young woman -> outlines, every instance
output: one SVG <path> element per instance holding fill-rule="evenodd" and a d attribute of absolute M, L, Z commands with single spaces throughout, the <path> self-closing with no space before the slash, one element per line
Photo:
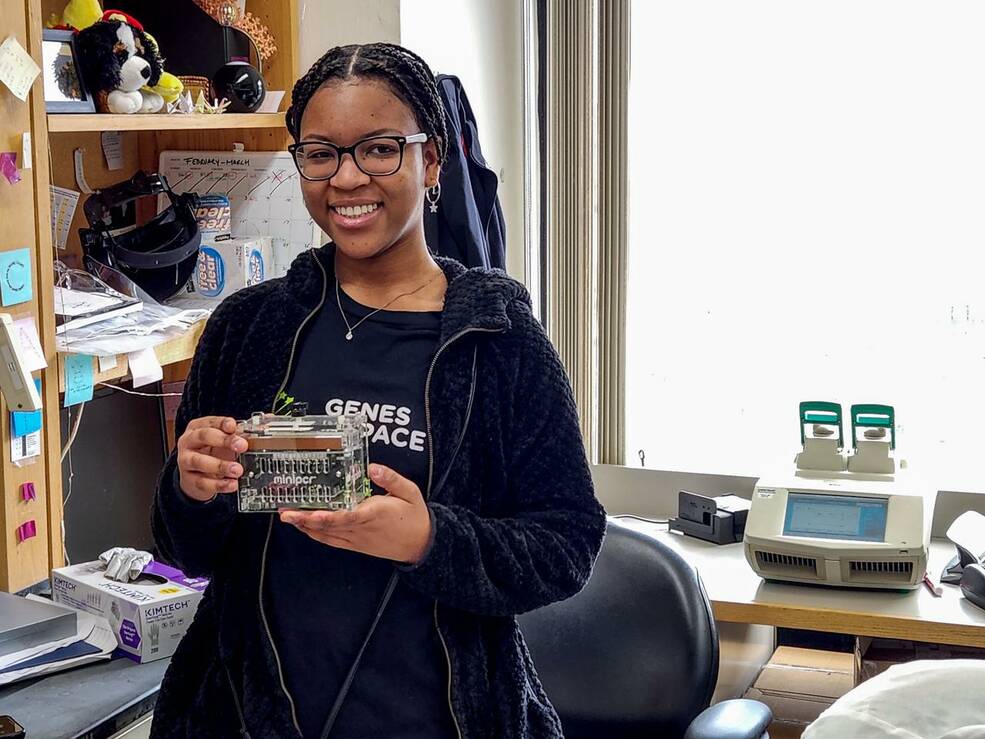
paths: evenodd
<path fill-rule="evenodd" d="M 560 361 L 531 312 L 525 289 L 500 271 L 472 270 L 429 253 L 422 217 L 425 198 L 434 203 L 447 140 L 443 112 L 431 71 L 418 56 L 394 44 L 333 48 L 296 84 L 287 120 L 307 208 L 333 244 L 298 257 L 285 277 L 240 292 L 224 302 L 209 322 L 193 363 L 178 417 L 179 442 L 161 477 L 152 521 L 163 558 L 212 581 L 166 675 L 155 712 L 153 737 L 458 738 L 560 737 L 560 725 L 535 673 L 514 616 L 575 594 L 589 577 L 604 531 L 604 513 L 594 496 L 572 395 Z M 283 511 L 275 516 L 236 513 L 235 495 L 245 443 L 233 420 L 271 409 L 286 395 L 307 403 L 310 413 L 366 411 L 372 423 L 370 477 L 380 491 L 350 512 Z"/>

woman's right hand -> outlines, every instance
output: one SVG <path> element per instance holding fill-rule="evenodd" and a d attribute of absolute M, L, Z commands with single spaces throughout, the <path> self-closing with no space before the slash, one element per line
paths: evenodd
<path fill-rule="evenodd" d="M 237 492 L 238 481 L 244 470 L 237 460 L 238 455 L 247 450 L 247 442 L 243 437 L 236 435 L 237 423 L 233 418 L 211 416 L 192 420 L 177 443 L 177 461 L 181 489 L 188 497 L 201 502 L 211 501 L 217 494 Z"/>

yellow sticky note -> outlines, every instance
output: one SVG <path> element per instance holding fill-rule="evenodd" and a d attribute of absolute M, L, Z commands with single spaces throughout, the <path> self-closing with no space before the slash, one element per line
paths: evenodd
<path fill-rule="evenodd" d="M 13 36 L 9 36 L 0 46 L 0 79 L 11 91 L 19 99 L 26 101 L 31 86 L 41 71 L 39 67 Z"/>

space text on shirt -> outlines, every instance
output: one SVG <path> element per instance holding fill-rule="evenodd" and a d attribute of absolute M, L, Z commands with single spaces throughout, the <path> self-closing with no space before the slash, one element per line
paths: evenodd
<path fill-rule="evenodd" d="M 370 443 L 375 444 L 384 444 L 423 453 L 425 449 L 426 433 L 422 430 L 410 428 L 412 412 L 409 408 L 392 404 L 370 403 L 354 400 L 344 401 L 336 397 L 326 403 L 325 412 L 331 415 L 365 413 L 370 424 Z"/>

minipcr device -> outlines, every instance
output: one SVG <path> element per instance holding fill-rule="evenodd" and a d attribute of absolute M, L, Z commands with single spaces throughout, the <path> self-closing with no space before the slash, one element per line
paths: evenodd
<path fill-rule="evenodd" d="M 275 512 L 281 509 L 306 509 L 351 510 L 371 493 L 368 475 L 368 426 L 365 414 L 283 416 L 255 412 L 249 420 L 240 423 L 239 434 L 247 441 L 248 449 L 239 458 L 244 470 L 239 482 L 238 507 L 240 512 Z"/>

